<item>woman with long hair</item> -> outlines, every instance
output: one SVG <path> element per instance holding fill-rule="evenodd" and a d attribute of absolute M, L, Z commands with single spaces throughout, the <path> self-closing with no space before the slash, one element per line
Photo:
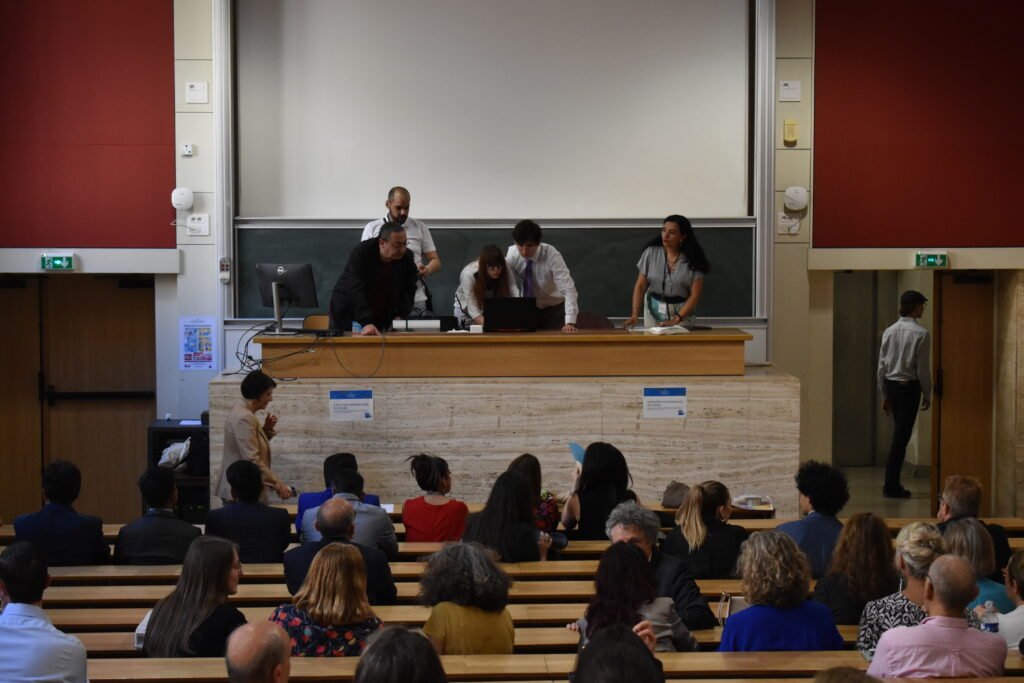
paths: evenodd
<path fill-rule="evenodd" d="M 463 539 L 468 542 L 476 542 L 494 551 L 501 562 L 519 562 L 548 560 L 547 553 L 552 541 L 549 534 L 534 528 L 532 501 L 530 485 L 526 478 L 517 471 L 506 471 L 496 479 L 484 508 L 478 513 L 470 516 Z"/>
<path fill-rule="evenodd" d="M 557 501 L 552 493 L 542 489 L 542 474 L 540 462 L 533 454 L 525 453 L 512 460 L 507 471 L 517 471 L 525 477 L 530 484 L 535 526 L 540 530 L 549 533 L 556 532 L 561 516 Z"/>
<path fill-rule="evenodd" d="M 562 522 L 567 531 L 579 527 L 577 537 L 581 539 L 598 540 L 607 538 L 605 524 L 611 511 L 620 503 L 630 500 L 636 501 L 638 497 L 629 489 L 632 479 L 623 454 L 613 445 L 602 442 L 595 442 L 586 447 L 582 468 L 563 510 Z"/>
<path fill-rule="evenodd" d="M 236 593 L 242 570 L 235 545 L 227 540 L 212 536 L 200 536 L 193 541 L 184 559 L 180 576 L 172 592 L 155 605 L 148 621 L 143 649 L 148 657 L 223 657 L 227 640 L 233 630 L 246 622 L 245 616 L 228 602 L 228 596 Z"/>
<path fill-rule="evenodd" d="M 662 552 L 687 560 L 695 579 L 732 579 L 736 573 L 736 563 L 742 544 L 748 538 L 748 531 L 742 527 L 726 523 L 732 513 L 731 496 L 727 487 L 719 481 L 708 480 L 690 488 L 676 514 L 676 525 L 667 535 L 661 547 Z"/>
<path fill-rule="evenodd" d="M 292 643 L 292 654 L 298 656 L 359 656 L 365 647 L 368 637 L 384 625 L 370 607 L 367 596 L 365 564 L 358 549 L 351 545 L 339 543 L 330 543 L 322 548 L 313 559 L 303 584 L 290 603 L 277 607 L 269 619 L 280 624 L 288 634 Z"/>
<path fill-rule="evenodd" d="M 478 260 L 467 264 L 460 273 L 460 283 L 455 295 L 454 313 L 463 325 L 473 324 L 482 325 L 484 321 L 483 315 L 484 301 L 488 298 L 506 298 L 519 296 L 519 289 L 515 279 L 510 273 L 503 251 L 496 244 L 487 244 L 481 250 Z"/>
<path fill-rule="evenodd" d="M 672 598 L 657 597 L 649 562 L 641 549 L 628 543 L 613 543 L 602 555 L 595 577 L 595 593 L 582 618 L 566 627 L 580 632 L 579 648 L 584 648 L 592 637 L 601 630 L 614 625 L 634 626 L 643 620 L 649 622 L 656 638 L 656 651 L 693 651 L 698 646 L 676 611 Z"/>
<path fill-rule="evenodd" d="M 511 617 L 506 608 L 511 581 L 508 576 L 494 561 L 493 553 L 479 544 L 463 542 L 446 546 L 430 557 L 420 582 L 420 602 L 432 608 L 423 630 L 433 644 L 438 654 L 513 654 L 514 629 Z"/>
<path fill-rule="evenodd" d="M 811 578 L 809 564 L 804 554 L 789 536 L 779 531 L 772 530 L 753 533 L 743 545 L 738 564 L 746 600 L 750 606 L 728 617 L 725 623 L 719 651 L 810 651 L 843 649 L 843 641 L 826 606 L 808 599 Z"/>
<path fill-rule="evenodd" d="M 464 533 L 468 511 L 465 503 L 448 497 L 452 486 L 452 475 L 445 459 L 427 454 L 420 454 L 408 458 L 410 469 L 424 495 L 404 501 L 401 515 L 406 528 L 406 542 L 442 542 L 459 540 Z"/>
<path fill-rule="evenodd" d="M 895 569 L 893 543 L 885 521 L 871 512 L 853 514 L 844 526 L 836 546 L 828 572 L 816 583 L 813 599 L 828 606 L 837 625 L 858 624 L 866 604 L 890 594 L 898 587 L 898 578 Z"/>
<path fill-rule="evenodd" d="M 665 218 L 659 237 L 651 240 L 645 248 L 637 265 L 639 272 L 633 292 L 631 317 L 625 322 L 625 327 L 633 327 L 642 314 L 645 327 L 682 325 L 691 329 L 694 324 L 696 308 L 702 292 L 704 276 L 710 272 L 710 265 L 688 219 L 682 215 L 674 214 Z"/>
<path fill-rule="evenodd" d="M 934 524 L 915 521 L 900 530 L 895 542 L 895 566 L 900 576 L 900 591 L 866 603 L 861 616 L 856 647 L 868 660 L 873 657 L 878 642 L 884 632 L 898 626 L 916 626 L 927 617 L 922 607 L 924 601 L 925 583 L 929 569 L 934 560 L 946 552 L 942 534 Z M 977 627 L 980 623 L 974 612 L 968 609 L 964 614 L 971 625 Z"/>

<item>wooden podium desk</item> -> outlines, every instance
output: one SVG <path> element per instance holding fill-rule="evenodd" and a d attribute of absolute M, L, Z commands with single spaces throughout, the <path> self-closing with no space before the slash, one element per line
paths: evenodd
<path fill-rule="evenodd" d="M 261 335 L 254 340 L 262 346 L 262 357 L 267 371 L 274 376 L 334 378 L 339 377 L 521 377 L 710 376 L 735 376 L 744 374 L 744 344 L 753 336 L 739 329 L 723 328 L 674 335 L 655 335 L 615 330 L 599 331 L 471 334 L 428 332 L 391 333 L 383 337 L 316 337 L 312 335 L 279 336 Z"/>

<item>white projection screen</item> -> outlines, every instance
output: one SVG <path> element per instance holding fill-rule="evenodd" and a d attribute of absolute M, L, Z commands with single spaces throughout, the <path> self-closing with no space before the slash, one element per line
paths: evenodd
<path fill-rule="evenodd" d="M 750 124 L 750 32 L 747 0 L 240 0 L 235 3 L 235 72 L 238 217 L 370 218 L 382 215 L 385 193 L 392 185 L 406 185 L 413 195 L 413 215 L 423 218 L 482 219 L 601 219 L 661 216 L 677 212 L 696 217 L 748 216 Z"/>

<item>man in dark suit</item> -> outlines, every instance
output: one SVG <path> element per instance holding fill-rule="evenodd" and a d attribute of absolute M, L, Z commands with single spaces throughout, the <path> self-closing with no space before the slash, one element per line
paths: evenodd
<path fill-rule="evenodd" d="M 334 542 L 349 544 L 358 549 L 362 555 L 366 569 L 367 581 L 367 593 L 370 604 L 381 605 L 394 604 L 397 594 L 396 589 L 386 557 L 382 551 L 351 542 L 354 531 L 355 512 L 350 502 L 342 498 L 332 498 L 320 506 L 317 513 L 316 525 L 323 537 L 320 541 L 306 543 L 283 554 L 287 588 L 293 596 L 302 585 L 313 559 L 322 547 Z"/>
<path fill-rule="evenodd" d="M 717 624 L 717 620 L 704 599 L 686 562 L 676 557 L 665 555 L 654 548 L 661 525 L 656 514 L 632 501 L 619 504 L 613 509 L 606 523 L 606 530 L 611 541 L 631 543 L 640 548 L 649 559 L 657 597 L 671 597 L 682 622 L 691 630 L 714 628 Z"/>
<path fill-rule="evenodd" d="M 192 541 L 202 534 L 198 528 L 176 517 L 174 510 L 178 497 L 173 471 L 167 468 L 155 467 L 143 472 L 138 481 L 138 485 L 143 498 L 149 508 L 143 517 L 121 528 L 115 547 L 114 561 L 119 564 L 144 565 L 181 564 Z"/>
<path fill-rule="evenodd" d="M 78 514 L 72 506 L 81 491 L 81 471 L 72 463 L 56 459 L 44 468 L 42 480 L 44 496 L 47 502 L 41 511 L 16 517 L 14 523 L 16 540 L 30 542 L 34 544 L 48 566 L 88 565 L 106 563 L 109 558 L 109 548 L 103 537 L 102 520 L 96 516 Z"/>
<path fill-rule="evenodd" d="M 381 227 L 378 237 L 369 239 L 356 246 L 350 254 L 344 270 L 333 289 L 329 310 L 332 329 L 350 332 L 354 320 L 362 325 L 361 335 L 378 335 L 390 329 L 394 318 L 407 316 L 412 309 L 419 275 L 413 255 L 407 248 L 408 237 L 405 229 L 400 223 L 388 222 Z"/>
<path fill-rule="evenodd" d="M 233 501 L 221 508 L 210 512 L 207 519 L 206 530 L 207 535 L 218 536 L 235 542 L 238 546 L 239 559 L 243 563 L 281 563 L 283 554 L 289 543 L 291 536 L 290 516 L 286 510 L 261 503 L 259 499 L 264 485 L 261 471 L 256 464 L 248 460 L 238 460 L 229 466 L 225 475 L 230 488 Z"/>

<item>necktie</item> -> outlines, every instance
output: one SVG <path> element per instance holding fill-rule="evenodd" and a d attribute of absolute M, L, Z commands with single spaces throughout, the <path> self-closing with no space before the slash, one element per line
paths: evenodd
<path fill-rule="evenodd" d="M 523 297 L 527 298 L 534 297 L 533 263 L 533 262 L 527 259 L 524 273 L 523 288 Z"/>

